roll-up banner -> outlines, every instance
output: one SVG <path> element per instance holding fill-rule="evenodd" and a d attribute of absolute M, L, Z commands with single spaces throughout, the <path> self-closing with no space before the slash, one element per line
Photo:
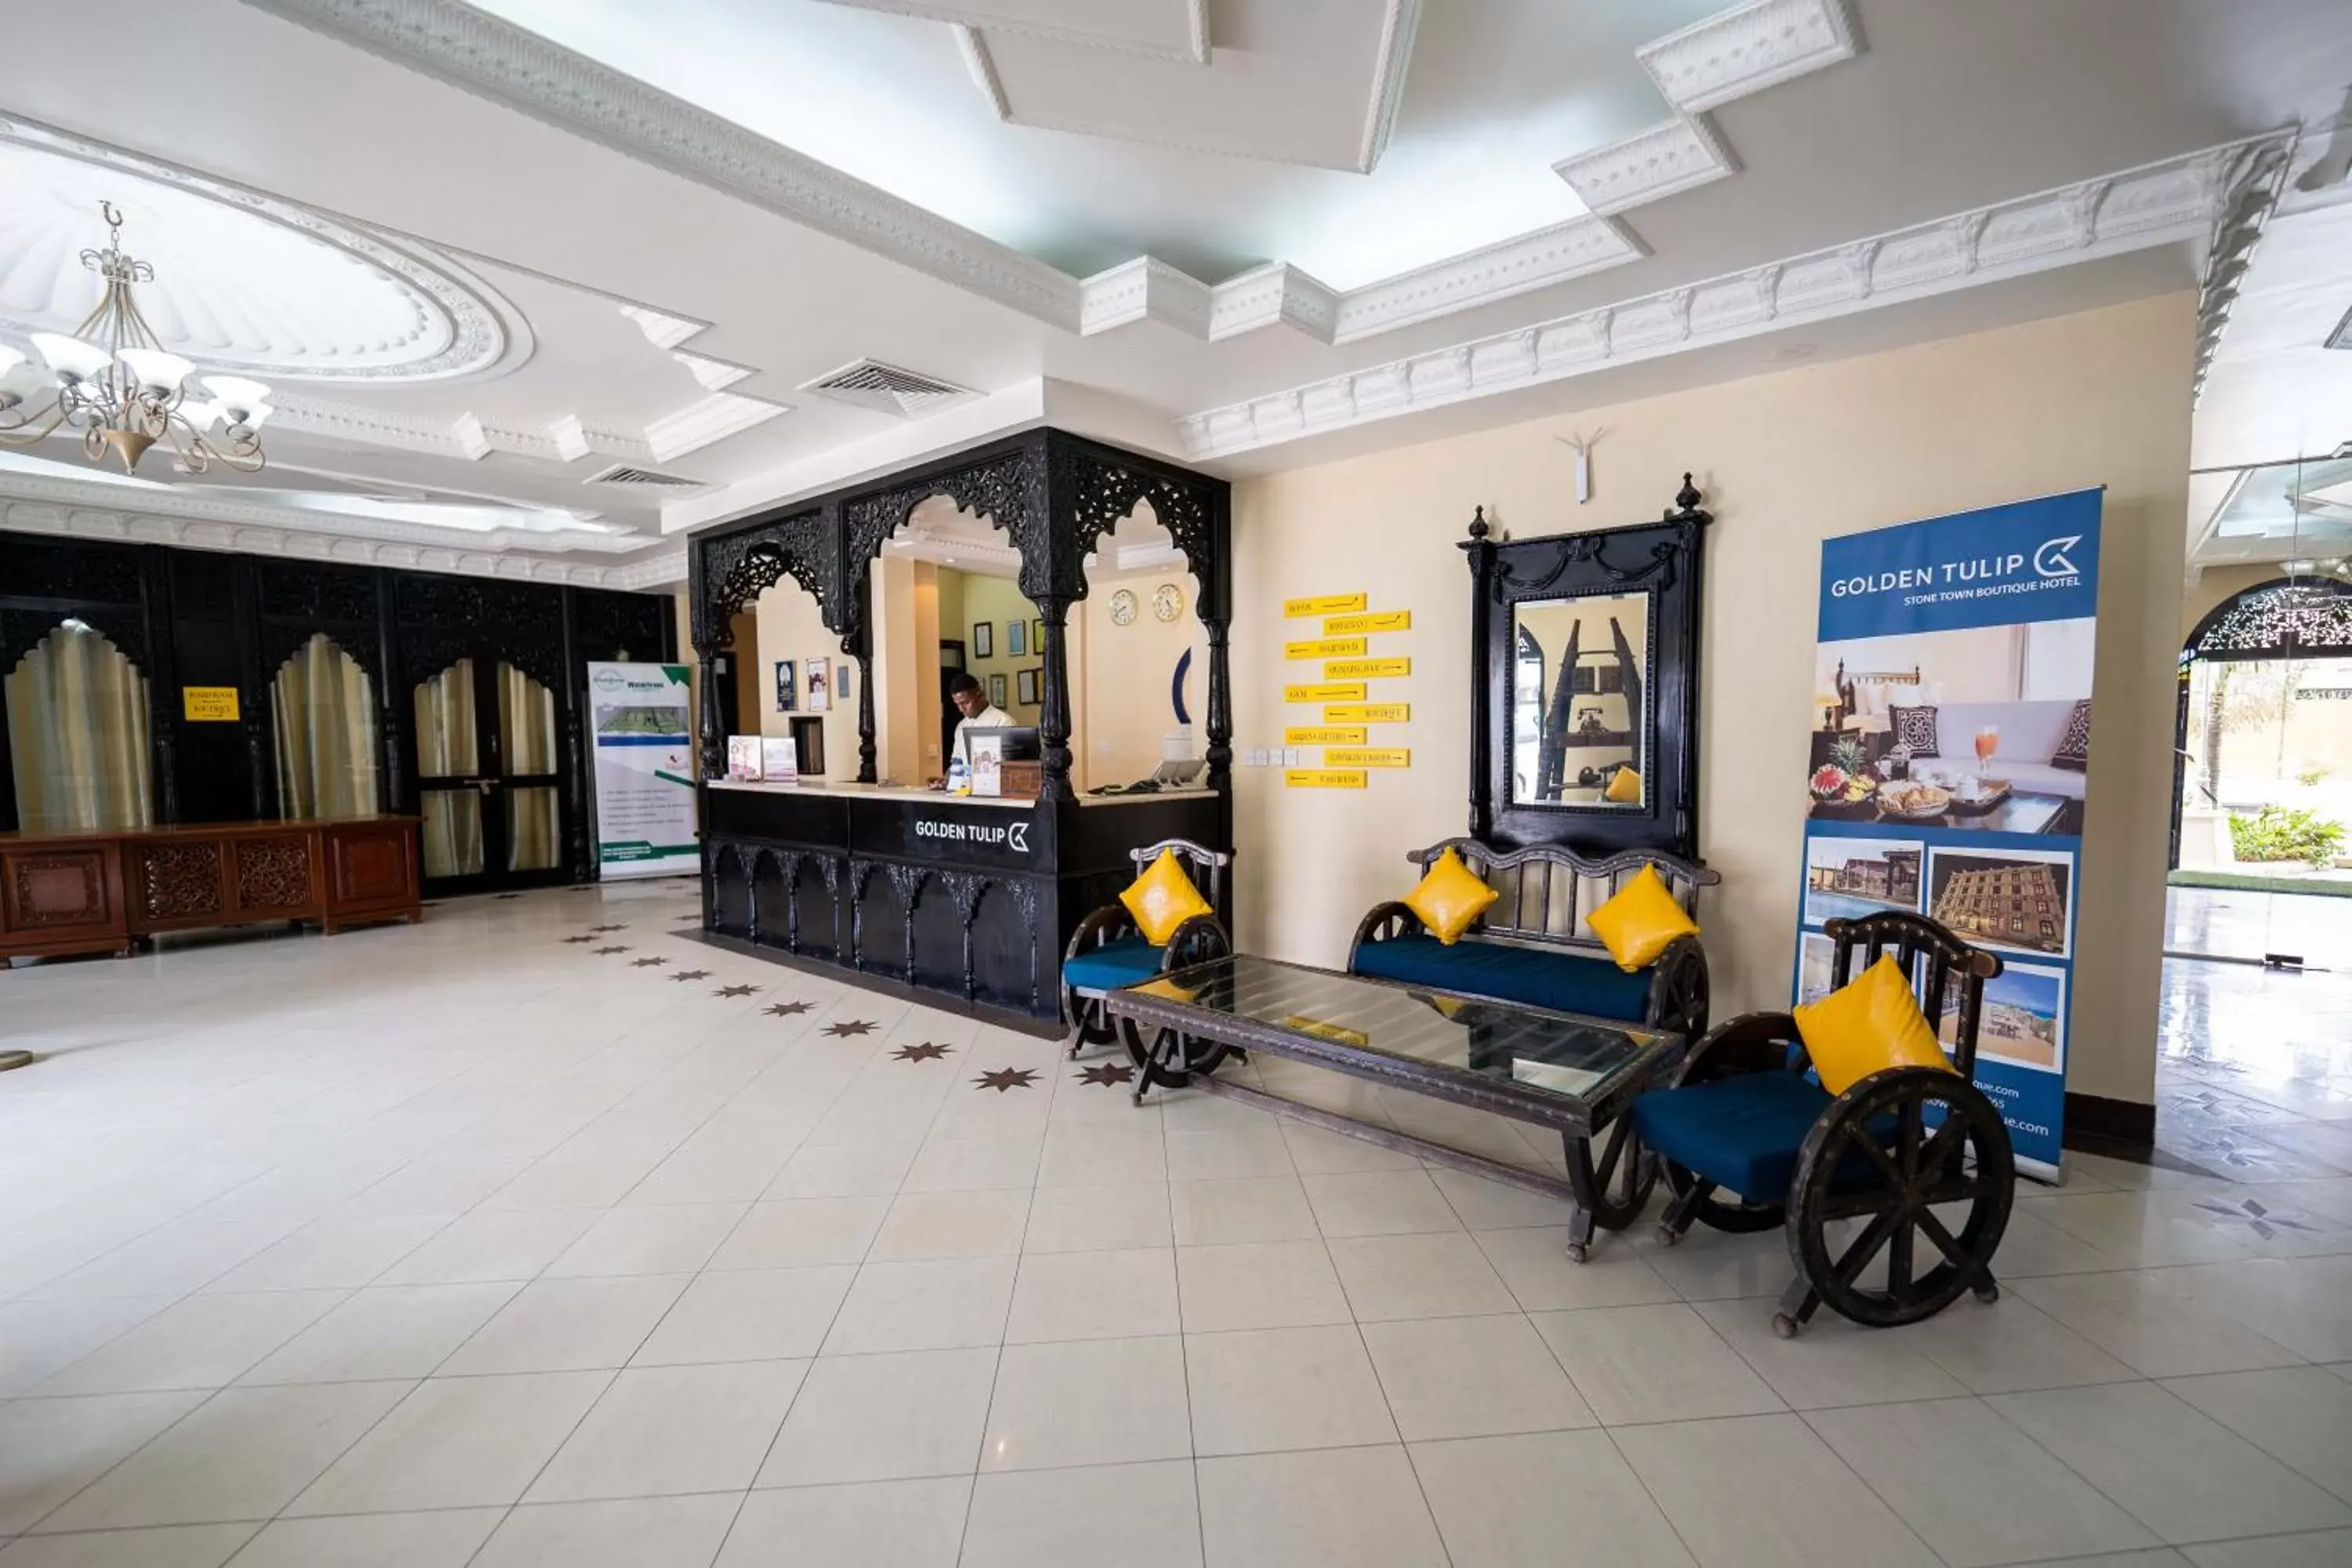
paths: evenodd
<path fill-rule="evenodd" d="M 593 753 L 600 876 L 610 879 L 686 873 L 698 869 L 693 751 L 689 733 L 690 666 L 629 662 L 591 662 L 587 667 L 593 739 Z"/>
<path fill-rule="evenodd" d="M 2021 1171 L 2055 1181 L 2060 1171 L 2079 874 L 2091 720 L 2102 492 L 2095 489 L 1831 539 L 1823 542 L 1811 737 L 1811 781 L 1794 991 L 1801 1003 L 1828 993 L 1833 955 L 1823 922 L 1888 909 L 1922 912 L 2003 960 L 2003 973 L 1985 985 L 1975 1079 L 2007 1122 Z M 1958 1011 L 1947 1008 L 1941 1029 L 1950 1047 Z"/>

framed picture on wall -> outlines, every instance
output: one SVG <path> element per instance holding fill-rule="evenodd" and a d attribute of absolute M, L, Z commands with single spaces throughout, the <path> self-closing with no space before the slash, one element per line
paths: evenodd
<path fill-rule="evenodd" d="M 774 666 L 774 697 L 776 712 L 794 712 L 796 704 L 796 665 L 794 660 L 778 660 Z"/>
<path fill-rule="evenodd" d="M 1008 657 L 1023 657 L 1027 652 L 1026 633 L 1027 622 L 1017 619 L 1006 622 L 1006 642 Z"/>
<path fill-rule="evenodd" d="M 1031 649 L 1037 655 L 1042 656 L 1045 639 L 1043 618 L 1036 618 L 1031 622 Z"/>
<path fill-rule="evenodd" d="M 854 700 L 854 687 L 853 675 L 856 667 L 851 660 L 845 658 L 835 674 L 835 697 L 845 704 Z"/>
<path fill-rule="evenodd" d="M 1020 704 L 1034 706 L 1039 702 L 1041 668 L 1030 668 L 1018 670 L 1017 700 Z"/>
<path fill-rule="evenodd" d="M 807 660 L 806 685 L 807 710 L 814 714 L 828 711 L 830 704 L 830 657 L 812 657 Z"/>
<path fill-rule="evenodd" d="M 980 658 L 992 658 L 993 648 L 992 623 L 982 621 L 973 623 L 971 637 L 973 657 Z"/>
<path fill-rule="evenodd" d="M 996 673 L 987 676 L 990 703 L 999 708 L 1005 707 L 1007 688 L 1004 674 Z"/>

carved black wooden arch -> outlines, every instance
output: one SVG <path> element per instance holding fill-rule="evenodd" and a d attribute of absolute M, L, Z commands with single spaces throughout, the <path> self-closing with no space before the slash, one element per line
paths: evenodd
<path fill-rule="evenodd" d="M 2249 587 L 2223 601 L 2200 620 L 2184 645 L 2183 659 L 2251 659 L 2352 656 L 2352 583 L 2328 578 L 2278 579 Z"/>
<path fill-rule="evenodd" d="M 1223 480 L 1060 431 L 1042 429 L 990 443 L 698 538 L 691 548 L 692 627 L 697 657 L 708 664 L 730 645 L 729 618 L 765 588 L 789 575 L 816 595 L 845 655 L 865 665 L 872 647 L 867 590 L 872 562 L 921 501 L 941 495 L 1003 529 L 1021 555 L 1020 585 L 1045 624 L 1039 729 L 1045 798 L 1068 799 L 1071 762 L 1068 668 L 1062 635 L 1070 606 L 1087 596 L 1085 561 L 1104 536 L 1146 500 L 1184 556 L 1198 585 L 1194 599 L 1209 641 L 1206 758 L 1212 787 L 1228 789 L 1232 757 L 1228 657 L 1230 489 Z M 725 730 L 714 679 L 702 684 L 701 763 L 706 779 L 724 773 Z M 877 758 L 871 671 L 860 669 L 860 782 L 875 782 Z"/>

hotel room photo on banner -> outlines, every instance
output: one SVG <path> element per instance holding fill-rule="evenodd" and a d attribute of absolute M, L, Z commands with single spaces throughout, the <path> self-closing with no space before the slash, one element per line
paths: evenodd
<path fill-rule="evenodd" d="M 2060 1172 L 2076 881 L 2087 795 L 2102 493 L 2090 489 L 1824 541 L 1812 702 L 1808 719 L 1806 848 L 1792 990 L 1804 1002 L 1829 991 L 1833 952 L 1823 922 L 1894 909 L 1927 914 L 1965 941 L 2000 954 L 2005 972 L 1985 986 L 1976 1082 L 2002 1110 L 2022 1170 L 2054 1180 Z M 1948 1010 L 1939 1023 L 1948 1047 L 1957 1021 Z"/>

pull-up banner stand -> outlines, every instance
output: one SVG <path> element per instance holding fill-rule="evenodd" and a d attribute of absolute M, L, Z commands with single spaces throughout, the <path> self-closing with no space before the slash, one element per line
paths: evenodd
<path fill-rule="evenodd" d="M 1969 942 L 2000 953 L 2004 973 L 1986 984 L 1975 1080 L 2004 1115 L 2021 1171 L 2059 1179 L 2079 872 L 2091 721 L 2102 492 L 2095 489 L 1832 539 L 1823 542 L 1811 750 L 1811 790 L 1794 989 L 1801 1003 L 1827 994 L 1832 965 L 1824 921 L 1892 908 L 1926 913 Z M 1958 1018 L 1948 1007 L 1941 1026 L 1948 1047 Z"/>
<path fill-rule="evenodd" d="M 592 725 L 599 874 L 606 879 L 696 872 L 699 866 L 696 829 L 695 765 L 688 722 L 691 707 L 689 666 L 656 663 L 594 662 L 587 666 Z"/>

